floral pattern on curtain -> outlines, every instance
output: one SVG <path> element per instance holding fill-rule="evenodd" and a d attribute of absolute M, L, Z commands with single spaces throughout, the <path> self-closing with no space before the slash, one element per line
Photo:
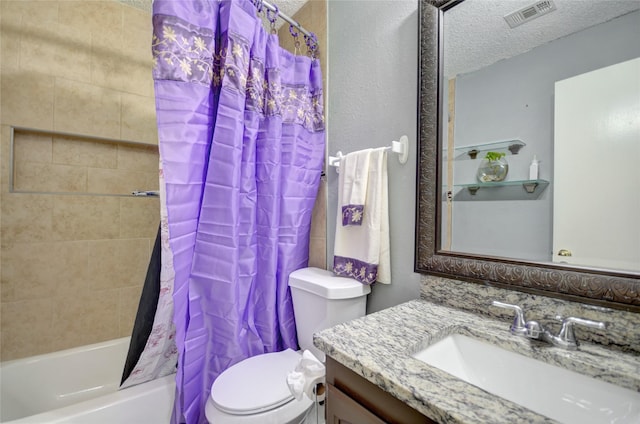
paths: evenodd
<path fill-rule="evenodd" d="M 154 5 L 153 34 L 154 73 L 159 142 L 166 187 L 169 238 L 175 273 L 173 298 L 178 362 L 173 422 L 204 423 L 204 409 L 213 381 L 226 368 L 250 356 L 298 347 L 288 277 L 292 271 L 307 266 L 311 217 L 324 160 L 324 122 L 322 106 L 322 78 L 318 61 L 309 57 L 292 55 L 279 46 L 277 37 L 265 31 L 252 3 L 247 0 L 199 1 L 155 0 Z"/>
<path fill-rule="evenodd" d="M 152 328 L 143 351 L 131 373 L 121 385 L 121 389 L 153 380 L 175 372 L 178 354 L 175 344 L 175 330 L 173 318 L 173 302 L 172 295 L 175 275 L 172 254 L 169 243 L 169 236 L 166 200 L 166 191 L 162 165 L 160 160 L 159 178 L 160 208 L 161 267 L 160 272 L 160 286 L 158 302 Z"/>

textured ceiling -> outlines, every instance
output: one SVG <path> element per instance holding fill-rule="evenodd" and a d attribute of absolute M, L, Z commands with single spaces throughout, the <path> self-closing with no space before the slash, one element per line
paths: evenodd
<path fill-rule="evenodd" d="M 496 62 L 525 52 L 537 46 L 612 19 L 640 8 L 640 0 L 554 0 L 557 10 L 511 29 L 502 17 L 533 3 L 537 0 L 466 0 L 445 13 L 445 56 L 445 74 L 449 77 L 477 70 Z"/>
<path fill-rule="evenodd" d="M 537 0 L 466 0 L 445 13 L 445 74 L 450 77 L 482 68 L 496 62 L 528 51 L 535 47 L 630 12 L 640 9 L 640 0 L 554 0 L 557 10 L 511 29 L 502 17 L 533 3 Z M 308 0 L 267 0 L 272 4 L 277 5 L 281 11 L 291 17 L 305 4 Z M 116 0 L 137 8 L 151 12 L 152 0 Z M 285 22 L 279 19 L 278 27 Z"/>

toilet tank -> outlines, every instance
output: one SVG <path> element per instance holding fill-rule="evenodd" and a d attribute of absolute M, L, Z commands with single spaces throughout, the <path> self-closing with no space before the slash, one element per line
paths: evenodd
<path fill-rule="evenodd" d="M 366 296 L 370 293 L 371 288 L 353 279 L 336 276 L 330 271 L 310 267 L 297 270 L 291 273 L 289 277 L 289 284 L 291 291 L 299 345 L 301 349 L 308 349 L 319 359 L 324 362 L 325 354 L 313 345 L 313 333 L 365 315 L 366 311 Z"/>

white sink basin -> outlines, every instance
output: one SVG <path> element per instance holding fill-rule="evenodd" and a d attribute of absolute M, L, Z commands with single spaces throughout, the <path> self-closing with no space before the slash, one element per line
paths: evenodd
<path fill-rule="evenodd" d="M 608 383 L 540 361 L 458 334 L 453 334 L 417 353 L 413 357 L 493 394 L 516 403 L 540 414 L 564 423 L 598 424 L 607 423 L 621 423 L 640 424 L 640 393 Z"/>

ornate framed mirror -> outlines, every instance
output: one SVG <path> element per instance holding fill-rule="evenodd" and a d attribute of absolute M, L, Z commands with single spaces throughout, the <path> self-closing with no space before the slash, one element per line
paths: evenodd
<path fill-rule="evenodd" d="M 468 187 L 454 188 L 447 181 L 447 176 L 454 173 L 451 169 L 451 143 L 447 144 L 451 137 L 451 100 L 450 76 L 445 74 L 446 45 L 448 14 L 476 0 L 419 0 L 419 86 L 418 131 L 419 135 L 416 216 L 415 263 L 416 272 L 458 279 L 618 309 L 640 312 L 640 262 L 635 270 L 633 253 L 630 266 L 591 265 L 586 262 L 571 264 L 553 260 L 556 247 L 551 245 L 551 236 L 545 242 L 544 250 L 548 258 L 495 252 L 487 248 L 465 249 L 450 245 L 451 236 L 445 233 L 457 230 L 456 223 L 446 211 L 448 203 L 469 204 L 477 199 Z M 541 163 L 549 166 L 546 171 L 549 185 L 542 195 L 548 197 L 545 212 L 552 224 L 550 228 L 540 231 L 552 235 L 553 231 L 553 197 L 559 172 L 552 173 L 552 157 Z M 488 208 L 497 205 L 502 210 L 508 202 L 518 202 L 518 207 L 543 204 L 539 199 L 534 201 L 508 198 L 480 199 Z M 640 23 L 640 10 L 625 10 L 618 15 L 634 23 Z M 554 86 L 552 81 L 550 105 L 545 113 L 554 117 Z M 640 119 L 633 120 L 633 131 L 639 131 Z M 553 146 L 554 131 L 552 127 L 548 131 Z M 559 10 L 566 0 L 555 0 Z M 640 210 L 631 213 L 639 222 Z M 602 7 L 611 8 L 610 2 L 600 2 Z M 456 91 L 455 110 L 460 107 Z M 523 159 L 514 156 L 513 160 L 516 164 Z M 606 62 L 593 68 L 607 67 Z M 569 39 L 568 35 L 560 35 L 563 40 Z M 632 52 L 630 56 L 636 58 L 640 55 Z M 463 145 L 474 144 L 465 139 Z M 512 231 L 512 227 L 506 227 L 503 231 Z M 637 230 L 632 230 L 632 241 Z M 506 216 L 502 222 L 510 222 Z M 467 32 L 471 32 L 470 27 L 465 27 Z M 573 71 L 577 75 L 584 71 Z M 501 57 L 501 64 L 507 61 Z M 546 45 L 553 45 L 547 40 Z"/>

